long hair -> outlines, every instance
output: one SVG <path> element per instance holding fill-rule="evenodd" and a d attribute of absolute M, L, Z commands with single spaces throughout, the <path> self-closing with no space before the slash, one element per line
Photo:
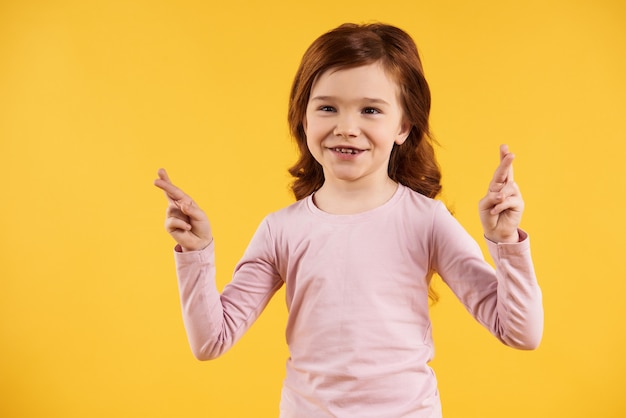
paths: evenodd
<path fill-rule="evenodd" d="M 291 188 L 298 201 L 319 189 L 324 182 L 323 169 L 308 149 L 304 125 L 307 107 L 312 86 L 319 76 L 330 69 L 347 69 L 380 62 L 388 75 L 392 77 L 399 87 L 401 104 L 403 108 L 404 120 L 412 126 L 409 135 L 402 145 L 394 144 L 390 157 L 388 172 L 390 178 L 428 197 L 435 197 L 441 190 L 441 173 L 435 158 L 433 146 L 434 141 L 430 134 L 428 121 L 431 102 L 430 90 L 426 81 L 416 45 L 407 33 L 396 27 L 379 23 L 361 25 L 346 23 L 318 37 L 305 52 L 292 84 L 289 103 L 288 120 L 292 135 L 298 146 L 300 155 L 298 161 L 288 170 L 294 178 Z"/>

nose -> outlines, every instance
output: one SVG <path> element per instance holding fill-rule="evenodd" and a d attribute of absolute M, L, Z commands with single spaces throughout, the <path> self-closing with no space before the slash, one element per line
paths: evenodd
<path fill-rule="evenodd" d="M 360 129 L 357 122 L 356 118 L 351 115 L 345 115 L 338 117 L 336 125 L 334 131 L 334 135 L 339 136 L 346 138 L 353 137 L 357 137 L 360 133 Z"/>

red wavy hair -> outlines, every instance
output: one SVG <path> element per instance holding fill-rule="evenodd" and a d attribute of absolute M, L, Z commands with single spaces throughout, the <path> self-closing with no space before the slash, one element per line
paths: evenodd
<path fill-rule="evenodd" d="M 290 94 L 288 120 L 291 132 L 299 148 L 300 158 L 288 171 L 295 179 L 291 186 L 297 201 L 313 193 L 323 185 L 324 179 L 322 168 L 309 151 L 303 124 L 311 90 L 315 80 L 328 69 L 346 69 L 380 62 L 387 73 L 398 84 L 405 121 L 412 125 L 408 138 L 402 145 L 394 145 L 391 153 L 388 172 L 390 178 L 428 197 L 435 197 L 441 190 L 441 173 L 436 160 L 433 146 L 434 140 L 430 135 L 428 122 L 431 103 L 430 90 L 426 81 L 417 48 L 412 38 L 404 31 L 394 26 L 378 23 L 360 25 L 347 23 L 328 32 L 316 39 L 306 51 L 294 79 Z"/>

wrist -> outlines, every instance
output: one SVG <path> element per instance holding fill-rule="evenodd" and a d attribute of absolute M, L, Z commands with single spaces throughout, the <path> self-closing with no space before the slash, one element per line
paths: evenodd
<path fill-rule="evenodd" d="M 513 234 L 503 235 L 489 235 L 485 233 L 485 238 L 497 244 L 506 244 L 517 243 L 522 240 L 521 234 L 517 228 Z"/>
<path fill-rule="evenodd" d="M 201 251 L 207 248 L 213 241 L 212 237 L 211 239 L 198 245 L 198 246 L 187 247 L 180 245 L 182 244 L 177 244 L 175 247 L 175 251 L 178 252 L 184 253 L 189 252 Z"/>

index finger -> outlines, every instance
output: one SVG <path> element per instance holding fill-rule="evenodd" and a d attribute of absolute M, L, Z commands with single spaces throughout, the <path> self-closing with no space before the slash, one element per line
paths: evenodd
<path fill-rule="evenodd" d="M 164 168 L 160 168 L 158 171 L 158 175 L 160 179 L 162 179 L 167 182 L 171 183 L 171 181 L 165 169 Z"/>
<path fill-rule="evenodd" d="M 515 155 L 514 154 L 509 152 L 509 148 L 507 144 L 502 144 L 500 147 L 500 156 L 501 162 L 510 155 L 510 159 L 507 177 L 506 177 L 508 181 L 513 181 L 513 169 L 512 162 L 515 157 Z"/>
<path fill-rule="evenodd" d="M 154 181 L 154 185 L 164 191 L 168 199 L 175 201 L 179 201 L 183 199 L 187 196 L 183 191 L 174 185 L 172 183 L 167 173 L 164 169 L 159 169 L 158 172 L 159 178 Z"/>
<path fill-rule="evenodd" d="M 502 146 L 500 150 L 500 156 L 501 160 L 499 165 L 495 171 L 490 185 L 489 190 L 493 192 L 499 192 L 506 183 L 513 181 L 513 172 L 512 163 L 514 158 L 514 154 L 508 152 L 508 147 Z"/>

